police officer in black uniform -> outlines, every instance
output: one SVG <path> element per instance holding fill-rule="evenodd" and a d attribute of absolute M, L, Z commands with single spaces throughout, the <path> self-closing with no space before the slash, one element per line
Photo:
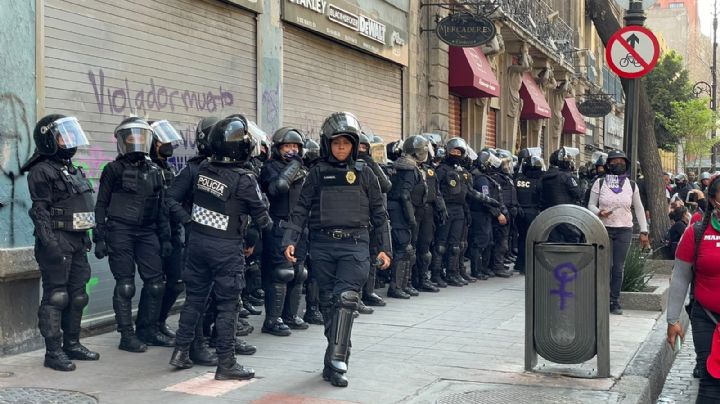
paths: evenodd
<path fill-rule="evenodd" d="M 161 256 L 167 256 L 172 253 L 168 216 L 163 208 L 164 200 L 162 169 L 150 161 L 149 155 L 153 137 L 153 130 L 147 122 L 136 116 L 122 121 L 115 131 L 119 156 L 104 167 L 101 175 L 95 211 L 97 227 L 93 234 L 96 258 L 101 259 L 109 254 L 109 265 L 116 282 L 113 297 L 113 304 L 118 330 L 121 334 L 119 349 L 131 352 L 145 352 L 148 344 L 160 346 L 173 346 L 173 340 L 160 332 L 157 323 L 160 313 L 165 286 L 163 277 Z M 132 299 L 135 293 L 134 277 L 136 264 L 143 283 L 137 318 L 137 337 L 134 331 L 132 320 Z"/>
<path fill-rule="evenodd" d="M 435 171 L 448 213 L 448 219 L 444 225 L 438 227 L 436 234 L 436 242 L 431 265 L 432 281 L 438 283 L 441 278 L 443 259 L 447 253 L 447 271 L 444 281 L 451 286 L 463 286 L 464 282 L 460 278 L 458 271 L 461 260 L 461 244 L 466 224 L 465 217 L 465 206 L 468 189 L 464 175 L 465 171 L 461 165 L 467 152 L 467 145 L 462 138 L 455 137 L 446 142 L 447 155 Z"/>
<path fill-rule="evenodd" d="M 303 166 L 302 153 L 304 137 L 299 130 L 289 127 L 277 129 L 273 136 L 271 150 L 271 158 L 263 166 L 259 180 L 261 189 L 267 196 L 270 203 L 270 215 L 275 225 L 263 235 L 264 247 L 262 269 L 263 288 L 265 292 L 266 317 L 261 332 L 279 336 L 287 336 L 291 334 L 290 329 L 307 329 L 308 325 L 297 315 L 303 284 L 307 278 L 307 271 L 304 264 L 305 256 L 299 249 L 305 250 L 306 238 L 302 237 L 298 247 L 298 261 L 293 264 L 288 262 L 281 247 L 284 230 L 279 227 L 280 221 L 287 221 L 290 213 L 298 200 L 308 170 Z"/>
<path fill-rule="evenodd" d="M 238 116 L 218 121 L 212 128 L 209 138 L 213 154 L 209 162 L 202 162 L 195 180 L 188 249 L 193 253 L 188 255 L 187 264 L 183 274 L 187 297 L 181 313 L 176 340 L 176 346 L 170 361 L 171 365 L 183 369 L 191 367 L 193 363 L 189 356 L 190 346 L 194 338 L 197 325 L 203 315 L 212 286 L 217 308 L 215 324 L 217 334 L 216 349 L 218 363 L 215 380 L 246 379 L 254 377 L 254 370 L 244 368 L 236 362 L 234 348 L 239 293 L 243 285 L 243 239 L 250 217 L 263 229 L 271 228 L 272 223 L 253 173 L 239 166 L 248 160 L 256 142 L 247 132 L 247 121 Z"/>
<path fill-rule="evenodd" d="M 562 147 L 552 153 L 549 160 L 550 166 L 549 170 L 542 176 L 540 183 L 540 206 L 541 210 L 561 204 L 579 204 L 582 200 L 583 195 L 577 179 L 573 176 L 572 171 L 574 164 L 574 150 L 570 148 Z M 556 226 L 549 235 L 548 242 L 580 243 L 582 234 L 578 228 L 569 224 L 563 223 Z"/>
<path fill-rule="evenodd" d="M 386 194 L 392 189 L 392 183 L 382 168 L 373 158 L 371 154 L 371 142 L 369 137 L 364 133 L 360 133 L 360 139 L 358 157 L 358 163 L 365 164 L 371 169 L 378 179 L 382 194 Z M 371 314 L 375 311 L 370 306 L 385 306 L 386 302 L 374 291 L 375 287 L 377 272 L 377 265 L 371 265 L 368 278 L 362 288 L 361 299 L 359 303 L 358 312 L 362 314 Z M 377 243 L 371 240 L 371 256 L 377 255 Z M 383 143 L 383 140 L 378 136 L 373 136 L 373 143 Z"/>
<path fill-rule="evenodd" d="M 40 331 L 45 340 L 46 350 L 43 366 L 61 371 L 73 371 L 76 367 L 72 360 L 99 360 L 99 354 L 88 349 L 80 343 L 80 326 L 83 309 L 88 303 L 88 296 L 84 290 L 92 272 L 85 255 L 91 246 L 87 231 L 95 226 L 91 185 L 80 168 L 72 164 L 72 159 L 78 147 L 87 146 L 88 141 L 76 118 L 54 114 L 42 118 L 35 126 L 33 135 L 37 151 L 22 168 L 23 172 L 29 170 L 28 185 L 32 203 L 29 213 L 35 228 L 35 257 L 40 269 L 43 291 L 38 314 Z"/>
<path fill-rule="evenodd" d="M 313 260 L 312 265 L 319 284 L 321 308 L 325 322 L 325 335 L 328 341 L 324 362 L 323 378 L 336 386 L 345 387 L 348 383 L 346 376 L 350 351 L 350 338 L 354 314 L 360 299 L 359 292 L 368 275 L 371 258 L 369 254 L 370 230 L 383 233 L 378 236 L 381 251 L 377 256 L 383 263 L 381 269 L 389 268 L 391 246 L 382 194 L 376 177 L 370 169 L 355 166 L 361 127 L 356 117 L 348 112 L 337 112 L 327 118 L 321 128 L 321 160 L 310 172 L 303 187 L 300 198 L 285 226 L 286 230 L 284 240 L 286 258 L 291 262 L 296 262 L 295 247 L 307 224 L 310 234 L 309 253 Z"/>
<path fill-rule="evenodd" d="M 310 257 L 306 257 L 306 267 L 308 271 L 308 277 L 306 281 L 306 310 L 303 316 L 303 320 L 309 324 L 324 325 L 324 321 L 320 310 L 319 301 L 319 290 L 317 280 L 312 269 L 312 264 Z M 316 165 L 320 158 L 320 145 L 312 139 L 306 138 L 303 149 L 303 160 L 305 167 L 309 170 Z"/>
<path fill-rule="evenodd" d="M 184 244 L 182 223 L 170 217 L 170 225 L 172 249 L 172 254 L 162 258 L 162 269 L 165 276 L 165 289 L 158 319 L 158 327 L 160 332 L 170 338 L 175 338 L 175 333 L 166 323 L 169 314 L 178 297 L 185 290 L 181 278 L 181 273 L 183 264 L 182 257 Z M 167 120 L 150 122 L 153 132 L 153 140 L 150 152 L 151 160 L 160 168 L 164 187 L 166 191 L 172 186 L 176 173 L 175 167 L 168 162 L 168 158 L 172 157 L 175 146 L 182 143 L 182 137 Z M 169 211 L 168 199 L 165 198 L 166 207 Z"/>
<path fill-rule="evenodd" d="M 424 205 L 427 192 L 425 182 L 417 165 L 427 160 L 429 143 L 423 136 L 415 135 L 405 139 L 402 146 L 402 156 L 394 162 L 394 173 L 391 179 L 393 185 L 387 196 L 388 202 L 388 213 L 391 224 L 391 231 L 394 255 L 392 270 L 392 275 L 388 292 L 388 297 L 407 299 L 411 296 L 418 296 L 419 292 L 410 284 L 411 272 L 415 263 L 415 250 L 413 240 L 417 225 L 415 213 L 417 208 Z"/>
<path fill-rule="evenodd" d="M 504 208 L 501 204 L 502 196 L 499 184 L 489 176 L 487 172 L 492 160 L 500 162 L 493 150 L 486 149 L 481 151 L 475 162 L 472 172 L 472 190 L 483 195 L 486 200 L 476 197 L 470 203 L 470 212 L 472 220 L 470 232 L 471 236 L 470 256 L 471 260 L 471 272 L 474 277 L 481 280 L 487 280 L 490 276 L 494 278 L 495 274 L 490 267 L 493 237 L 493 223 L 498 220 L 506 218 L 502 212 Z"/>
<path fill-rule="evenodd" d="M 539 185 L 543 172 L 544 164 L 541 155 L 541 151 L 539 147 L 534 150 L 523 149 L 520 153 L 520 169 L 515 183 L 516 185 L 518 202 L 522 212 L 517 216 L 518 246 L 518 257 L 515 263 L 515 270 L 523 274 L 525 273 L 525 245 L 527 237 L 527 233 L 530 225 L 540 212 L 540 190 Z"/>

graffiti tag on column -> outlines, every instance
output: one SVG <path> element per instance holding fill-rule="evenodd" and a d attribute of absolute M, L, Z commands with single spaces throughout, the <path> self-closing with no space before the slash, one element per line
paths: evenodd
<path fill-rule="evenodd" d="M 162 111 L 168 110 L 172 112 L 181 109 L 185 112 L 215 112 L 234 104 L 234 96 L 230 91 L 224 90 L 221 85 L 216 89 L 174 89 L 155 83 L 155 78 L 150 78 L 148 85 L 132 89 L 127 78 L 123 79 L 124 87 L 111 87 L 105 83 L 105 75 L 102 68 L 96 74 L 91 68 L 88 72 L 88 80 L 93 90 L 98 111 L 102 114 L 106 110 L 112 114 L 125 115 L 129 113 L 144 115 L 147 110 Z"/>
<path fill-rule="evenodd" d="M 572 263 L 563 263 L 554 268 L 554 276 L 558 283 L 558 288 L 550 291 L 550 294 L 558 296 L 560 301 L 560 310 L 563 311 L 566 306 L 566 299 L 574 298 L 574 294 L 565 288 L 576 279 L 578 270 Z"/>

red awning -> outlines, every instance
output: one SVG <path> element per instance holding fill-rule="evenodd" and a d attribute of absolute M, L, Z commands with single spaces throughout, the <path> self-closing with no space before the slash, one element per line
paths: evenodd
<path fill-rule="evenodd" d="M 472 98 L 495 97 L 500 96 L 500 85 L 487 60 L 480 48 L 463 48 L 450 46 L 449 55 L 449 85 L 450 91 L 463 97 Z"/>
<path fill-rule="evenodd" d="M 562 115 L 565 120 L 564 122 L 563 133 L 572 134 L 586 134 L 586 125 L 583 116 L 579 111 L 576 104 L 576 98 L 570 97 L 565 99 L 565 103 L 562 111 Z"/>
<path fill-rule="evenodd" d="M 520 91 L 520 96 L 523 101 L 523 107 L 520 115 L 521 119 L 532 120 L 551 118 L 551 110 L 541 89 L 539 88 L 530 72 L 525 72 L 522 78 L 522 85 Z"/>

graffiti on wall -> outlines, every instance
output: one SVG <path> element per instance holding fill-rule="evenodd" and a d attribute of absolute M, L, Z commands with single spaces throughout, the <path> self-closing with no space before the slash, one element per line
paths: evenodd
<path fill-rule="evenodd" d="M 0 235 L 0 246 L 8 246 L 13 247 L 20 242 L 17 232 L 27 221 L 27 211 L 29 207 L 29 201 L 25 176 L 19 174 L 21 166 L 27 161 L 32 151 L 30 120 L 26 106 L 20 97 L 12 93 L 1 93 L 0 98 L 0 172 L 2 176 L 0 180 Z"/>

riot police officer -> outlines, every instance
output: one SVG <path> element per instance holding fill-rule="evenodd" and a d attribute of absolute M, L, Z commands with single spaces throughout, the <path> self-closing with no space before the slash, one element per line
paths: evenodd
<path fill-rule="evenodd" d="M 178 297 L 185 289 L 181 279 L 183 246 L 184 246 L 182 223 L 170 217 L 170 224 L 172 251 L 170 255 L 162 258 L 162 269 L 165 276 L 165 289 L 158 319 L 158 327 L 160 332 L 170 338 L 175 338 L 175 332 L 165 323 L 170 312 Z M 166 119 L 154 122 L 149 122 L 153 130 L 153 140 L 150 152 L 151 160 L 160 168 L 164 187 L 166 191 L 172 186 L 176 173 L 175 168 L 168 162 L 168 158 L 172 157 L 175 146 L 182 143 L 183 139 L 171 124 Z M 166 207 L 169 211 L 168 198 L 165 198 Z"/>
<path fill-rule="evenodd" d="M 99 260 L 109 254 L 109 267 L 116 281 L 113 297 L 113 304 L 118 330 L 121 334 L 119 349 L 131 352 L 145 352 L 148 344 L 160 346 L 172 346 L 174 341 L 158 331 L 158 322 L 165 286 L 163 277 L 161 256 L 168 256 L 172 251 L 168 218 L 163 208 L 164 199 L 162 170 L 149 160 L 149 155 L 154 132 L 145 120 L 133 116 L 122 121 L 114 133 L 117 140 L 118 158 L 104 167 L 101 175 L 95 211 L 97 227 L 93 234 L 96 245 L 95 254 Z M 132 320 L 132 299 L 135 293 L 134 277 L 136 264 L 143 283 L 137 318 L 137 337 L 134 331 Z"/>
<path fill-rule="evenodd" d="M 393 185 L 387 196 L 388 202 L 388 214 L 391 224 L 391 231 L 394 255 L 391 280 L 388 292 L 389 297 L 406 299 L 413 295 L 418 297 L 419 293 L 410 282 L 411 272 L 415 263 L 415 250 L 413 240 L 417 224 L 415 214 L 417 208 L 424 205 L 427 192 L 425 183 L 417 165 L 427 160 L 428 154 L 428 141 L 420 135 L 413 135 L 404 140 L 402 147 L 402 156 L 394 162 L 394 173 L 391 179 Z"/>
<path fill-rule="evenodd" d="M 303 284 L 308 275 L 304 264 L 306 256 L 299 251 L 305 249 L 306 238 L 302 237 L 298 246 L 298 261 L 292 265 L 285 259 L 281 244 L 284 230 L 279 227 L 280 221 L 286 221 L 298 198 L 307 172 L 302 160 L 302 150 L 304 143 L 304 137 L 299 130 L 289 127 L 277 129 L 272 138 L 271 157 L 263 166 L 259 180 L 261 189 L 268 197 L 270 204 L 270 215 L 274 223 L 273 227 L 263 235 L 264 253 L 262 268 L 263 273 L 262 277 L 266 300 L 266 316 L 261 332 L 279 336 L 287 336 L 291 334 L 290 329 L 307 329 L 308 325 L 297 315 Z"/>
<path fill-rule="evenodd" d="M 527 233 L 531 223 L 536 218 L 540 211 L 539 207 L 540 203 L 539 183 L 543 172 L 544 165 L 542 160 L 540 148 L 532 148 L 535 150 L 523 149 L 520 153 L 520 168 L 518 176 L 515 182 L 517 191 L 517 197 L 521 212 L 517 218 L 518 244 L 518 257 L 515 263 L 515 270 L 523 274 L 525 273 L 525 245 L 527 237 Z"/>
<path fill-rule="evenodd" d="M 216 349 L 218 364 L 215 375 L 215 380 L 246 379 L 254 377 L 254 370 L 244 368 L 235 361 L 234 345 L 238 300 L 243 281 L 243 239 L 250 217 L 263 229 L 271 228 L 272 224 L 253 172 L 239 166 L 248 160 L 256 142 L 247 132 L 248 122 L 239 116 L 220 120 L 212 127 L 209 138 L 213 155 L 209 162 L 203 162 L 194 181 L 193 203 L 188 248 L 193 253 L 188 255 L 186 267 L 183 274 L 187 297 L 180 316 L 175 348 L 170 361 L 171 365 L 183 369 L 191 367 L 193 363 L 189 356 L 190 345 L 194 338 L 197 325 L 203 315 L 212 286 L 217 310 L 215 325 L 217 334 Z"/>
<path fill-rule="evenodd" d="M 541 210 L 554 206 L 562 204 L 579 204 L 583 196 L 582 191 L 577 180 L 572 174 L 575 156 L 580 152 L 576 149 L 566 147 L 562 147 L 552 153 L 549 160 L 550 166 L 549 170 L 542 176 L 540 183 L 540 206 Z M 582 234 L 578 228 L 569 224 L 563 223 L 556 226 L 551 232 L 547 241 L 555 242 L 576 243 L 581 242 Z"/>
<path fill-rule="evenodd" d="M 306 267 L 308 271 L 308 278 L 306 281 L 306 310 L 303 319 L 307 323 L 312 324 L 323 325 L 324 321 L 319 306 L 319 290 L 316 278 L 312 269 L 312 263 L 310 257 L 306 257 Z M 308 170 L 315 166 L 320 157 L 320 145 L 312 139 L 306 138 L 303 149 L 303 161 L 305 166 Z"/>
<path fill-rule="evenodd" d="M 377 236 L 381 251 L 377 256 L 383 263 L 381 269 L 389 268 L 391 246 L 382 194 L 376 177 L 370 169 L 354 166 L 357 160 L 359 137 L 361 127 L 356 117 L 348 112 L 336 112 L 326 119 L 321 128 L 321 160 L 311 170 L 303 187 L 300 198 L 285 226 L 286 230 L 284 240 L 286 258 L 291 262 L 296 262 L 295 248 L 305 227 L 309 228 L 310 238 L 309 250 L 320 291 L 320 302 L 325 324 L 325 333 L 328 343 L 324 361 L 323 378 L 336 386 L 345 387 L 348 383 L 346 376 L 350 351 L 350 338 L 354 314 L 360 299 L 359 292 L 368 275 L 370 262 L 369 252 L 370 230 L 381 233 Z"/>
<path fill-rule="evenodd" d="M 501 205 L 502 197 L 500 185 L 487 174 L 488 169 L 491 165 L 500 163 L 499 159 L 491 149 L 486 149 L 481 151 L 475 162 L 472 172 L 472 190 L 476 193 L 482 194 L 486 199 L 484 200 L 479 196 L 470 202 L 470 212 L 472 219 L 470 231 L 471 237 L 470 255 L 471 259 L 471 273 L 475 278 L 483 280 L 496 276 L 490 265 L 493 237 L 493 227 L 496 220 L 506 224 L 506 209 Z M 504 270 L 497 275 L 506 276 Z"/>
<path fill-rule="evenodd" d="M 85 291 L 91 272 L 86 255 L 91 245 L 87 231 L 95 226 L 92 195 L 93 189 L 82 170 L 73 164 L 72 159 L 78 148 L 89 144 L 85 135 L 76 118 L 54 114 L 42 118 L 35 126 L 33 136 L 36 146 L 36 153 L 22 168 L 23 172 L 29 170 L 28 185 L 32 203 L 29 213 L 35 228 L 35 257 L 41 273 L 42 296 L 38 313 L 40 331 L 45 340 L 46 350 L 43 366 L 61 371 L 73 371 L 76 367 L 72 360 L 99 360 L 99 354 L 88 349 L 80 343 L 81 320 L 84 307 L 88 304 L 88 296 Z"/>

